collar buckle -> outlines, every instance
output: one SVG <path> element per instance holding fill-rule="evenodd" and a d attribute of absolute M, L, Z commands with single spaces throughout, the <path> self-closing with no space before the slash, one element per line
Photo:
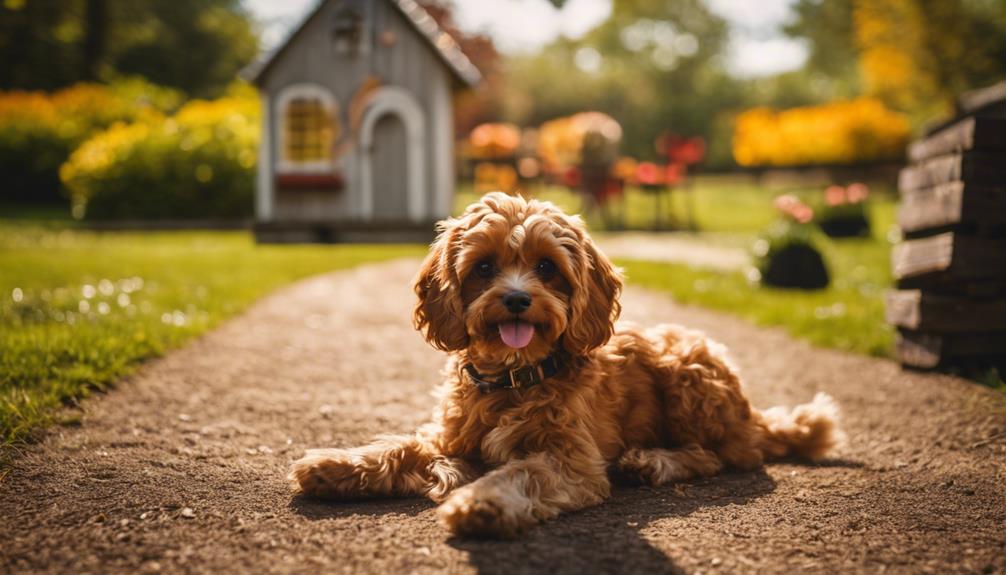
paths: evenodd
<path fill-rule="evenodd" d="M 526 387 L 530 387 L 541 383 L 541 379 L 536 366 L 528 366 L 510 370 L 508 371 L 512 389 L 520 389 Z"/>

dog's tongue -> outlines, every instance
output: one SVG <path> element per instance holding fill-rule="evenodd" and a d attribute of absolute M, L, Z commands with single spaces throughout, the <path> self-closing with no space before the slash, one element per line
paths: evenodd
<path fill-rule="evenodd" d="M 499 326 L 499 333 L 504 343 L 508 346 L 515 349 L 520 349 L 526 347 L 530 342 L 534 334 L 534 327 L 532 324 L 520 321 L 503 322 Z"/>

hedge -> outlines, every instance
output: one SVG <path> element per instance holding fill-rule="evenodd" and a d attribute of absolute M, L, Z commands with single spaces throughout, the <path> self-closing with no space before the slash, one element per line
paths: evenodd
<path fill-rule="evenodd" d="M 141 80 L 127 80 L 110 85 L 80 84 L 53 93 L 35 92 L 0 92 L 0 170 L 4 175 L 4 185 L 0 187 L 0 201 L 18 203 L 53 203 L 66 201 L 60 190 L 59 169 L 76 147 L 94 133 L 121 121 L 133 121 L 160 116 L 162 112 L 177 107 L 180 97 L 176 92 L 151 85 Z"/>
<path fill-rule="evenodd" d="M 138 122 L 117 124 L 85 141 L 61 168 L 60 178 L 71 194 L 74 217 L 92 219 L 230 219 L 250 216 L 253 204 L 253 188 L 259 131 L 258 101 L 246 94 L 212 101 L 193 100 L 172 117 L 146 119 Z"/>

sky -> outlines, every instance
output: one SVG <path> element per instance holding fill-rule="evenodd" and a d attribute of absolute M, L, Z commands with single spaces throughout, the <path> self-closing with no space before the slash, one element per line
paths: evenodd
<path fill-rule="evenodd" d="M 612 0 L 569 0 L 561 10 L 557 10 L 546 0 L 454 0 L 455 19 L 462 30 L 489 34 L 501 51 L 508 53 L 532 52 L 541 48 L 561 35 L 575 39 L 585 34 L 610 14 Z M 746 77 L 766 76 L 799 68 L 807 58 L 807 48 L 802 42 L 786 38 L 779 29 L 791 15 L 792 0 L 706 0 L 711 10 L 725 18 L 731 26 L 731 41 L 727 61 L 728 69 L 735 75 Z M 264 41 L 267 48 L 274 46 L 315 4 L 318 0 L 244 0 L 245 4 L 264 25 Z"/>

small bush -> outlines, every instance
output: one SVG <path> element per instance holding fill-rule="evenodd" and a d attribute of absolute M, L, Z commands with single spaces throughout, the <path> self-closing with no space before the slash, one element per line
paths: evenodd
<path fill-rule="evenodd" d="M 758 238 L 753 247 L 755 260 L 761 282 L 765 285 L 784 288 L 811 289 L 823 289 L 829 285 L 830 279 L 827 267 L 814 239 L 814 230 L 811 224 L 815 215 L 811 208 L 793 196 L 788 195 L 777 198 L 775 204 L 784 217 L 773 224 Z"/>
<path fill-rule="evenodd" d="M 863 237 L 870 235 L 870 224 L 865 201 L 869 193 L 868 187 L 864 184 L 857 183 L 851 185 L 847 188 L 835 185 L 828 187 L 825 193 L 825 201 L 817 210 L 818 215 L 816 220 L 821 230 L 828 236 L 834 238 Z"/>
<path fill-rule="evenodd" d="M 258 135 L 258 102 L 248 97 L 230 97 L 212 101 L 192 101 L 172 117 L 148 119 L 130 124 L 118 124 L 94 136 L 79 147 L 60 170 L 61 179 L 72 194 L 74 217 L 93 219 L 194 219 L 247 217 L 251 213 Z"/>

